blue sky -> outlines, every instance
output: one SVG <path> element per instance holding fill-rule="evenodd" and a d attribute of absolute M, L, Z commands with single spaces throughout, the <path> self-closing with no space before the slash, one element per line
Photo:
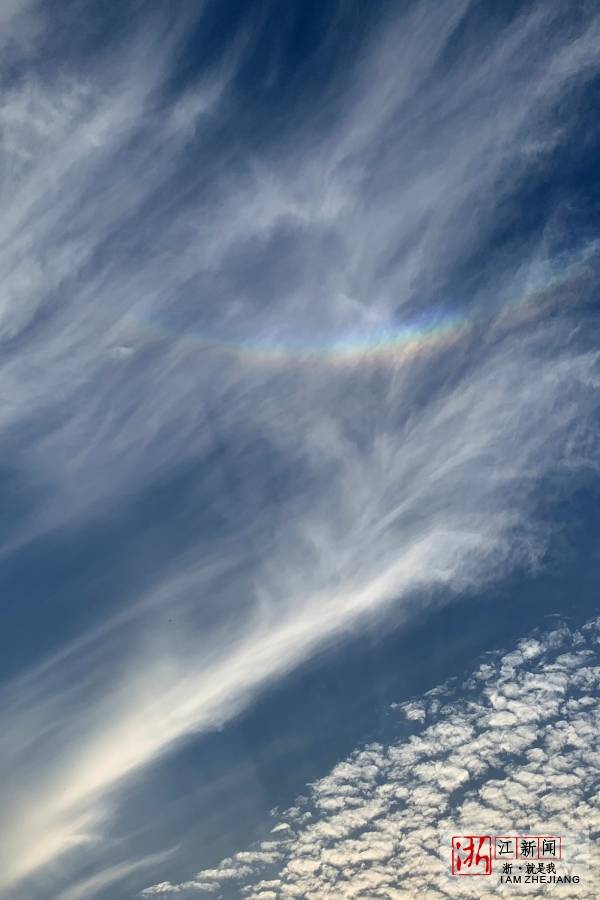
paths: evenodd
<path fill-rule="evenodd" d="M 431 858 L 431 831 L 458 822 L 516 829 L 515 806 L 526 804 L 529 825 L 597 834 L 598 605 L 598 269 L 600 12 L 594 4 L 454 2 L 119 2 L 9 0 L 0 11 L 0 179 L 0 440 L 2 628 L 0 632 L 0 893 L 14 900 L 118 900 L 143 896 L 285 898 L 451 896 L 432 869 L 415 882 L 414 867 Z M 491 803 L 499 784 L 513 806 Z"/>

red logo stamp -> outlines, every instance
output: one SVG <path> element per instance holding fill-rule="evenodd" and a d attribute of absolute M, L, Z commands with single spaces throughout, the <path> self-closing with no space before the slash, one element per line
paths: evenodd
<path fill-rule="evenodd" d="M 530 876 L 533 872 L 555 874 L 554 861 L 562 860 L 562 840 L 561 836 L 525 835 L 453 835 L 452 839 L 452 875 L 468 876 L 491 875 L 494 863 L 498 863 L 503 874 L 509 876 L 518 871 L 523 871 Z"/>
<path fill-rule="evenodd" d="M 482 836 L 466 835 L 466 836 L 452 836 L 452 875 L 492 875 L 492 836 Z"/>

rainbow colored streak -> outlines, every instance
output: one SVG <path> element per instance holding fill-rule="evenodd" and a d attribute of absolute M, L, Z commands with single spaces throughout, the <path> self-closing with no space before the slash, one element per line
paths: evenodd
<path fill-rule="evenodd" d="M 242 357 L 255 363 L 267 365 L 318 363 L 353 366 L 361 362 L 395 362 L 450 345 L 474 329 L 506 329 L 548 310 L 564 300 L 566 288 L 574 288 L 578 279 L 589 272 L 588 263 L 598 250 L 595 242 L 569 258 L 562 258 L 540 268 L 534 280 L 530 275 L 527 287 L 500 307 L 459 313 L 422 316 L 415 320 L 324 335 L 300 336 L 297 330 L 283 335 L 267 329 L 238 338 L 188 330 L 180 332 L 164 322 L 135 319 L 137 326 L 160 337 L 174 339 L 204 350 L 210 350 Z"/>

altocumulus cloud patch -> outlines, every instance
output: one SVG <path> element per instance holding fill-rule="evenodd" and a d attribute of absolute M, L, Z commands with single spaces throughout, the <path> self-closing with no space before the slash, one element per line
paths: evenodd
<path fill-rule="evenodd" d="M 464 682 L 439 685 L 421 697 L 393 706 L 394 714 L 420 725 L 411 736 L 388 744 L 374 743 L 359 749 L 316 783 L 289 809 L 276 813 L 270 839 L 237 854 L 179 884 L 161 882 L 143 890 L 141 896 L 218 896 L 221 892 L 254 900 L 276 900 L 280 898 L 406 898 L 416 894 L 432 897 L 478 897 L 487 886 L 479 880 L 443 878 L 439 846 L 448 834 L 504 834 L 516 831 L 531 834 L 588 833 L 593 846 L 599 835 L 600 715 L 600 619 L 594 619 L 575 631 L 557 622 L 519 642 L 511 652 L 489 654 Z M 595 898 L 600 872 L 597 845 L 588 857 L 581 883 L 560 885 L 560 897 Z M 511 885 L 511 896 L 544 896 L 546 889 L 524 885 Z"/>

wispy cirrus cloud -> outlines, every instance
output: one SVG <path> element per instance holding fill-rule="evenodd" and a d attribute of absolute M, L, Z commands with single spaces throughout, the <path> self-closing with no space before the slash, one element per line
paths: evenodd
<path fill-rule="evenodd" d="M 254 142 L 235 79 L 254 46 L 251 33 L 185 88 L 176 88 L 177 56 L 193 21 L 141 17 L 83 67 L 77 56 L 42 73 L 29 64 L 26 76 L 8 84 L 2 112 L 3 201 L 0 222 L 2 448 L 35 497 L 32 510 L 11 528 L 2 548 L 6 564 L 41 541 L 70 542 L 84 529 L 120 527 L 131 556 L 144 556 L 145 578 L 115 589 L 77 635 L 5 684 L 1 773 L 10 785 L 3 813 L 0 883 L 8 891 L 78 847 L 96 858 L 122 782 L 187 735 L 226 722 L 266 685 L 363 620 L 396 603 L 407 619 L 418 592 L 423 605 L 434 589 L 466 592 L 540 559 L 548 536 L 534 499 L 542 479 L 561 471 L 577 478 L 596 460 L 597 355 L 575 327 L 595 280 L 598 261 L 594 241 L 566 247 L 559 202 L 506 254 L 490 252 L 487 244 L 532 176 L 551 161 L 576 123 L 559 106 L 595 73 L 599 17 L 591 9 L 569 30 L 559 28 L 561 10 L 552 2 L 453 50 L 471 3 L 445 8 L 421 3 L 376 31 L 354 71 L 341 70 L 318 101 L 319 117 L 301 103 L 296 120 Z M 182 477 L 180 506 L 167 517 L 143 498 Z M 234 122 L 240 139 L 222 137 Z"/>

